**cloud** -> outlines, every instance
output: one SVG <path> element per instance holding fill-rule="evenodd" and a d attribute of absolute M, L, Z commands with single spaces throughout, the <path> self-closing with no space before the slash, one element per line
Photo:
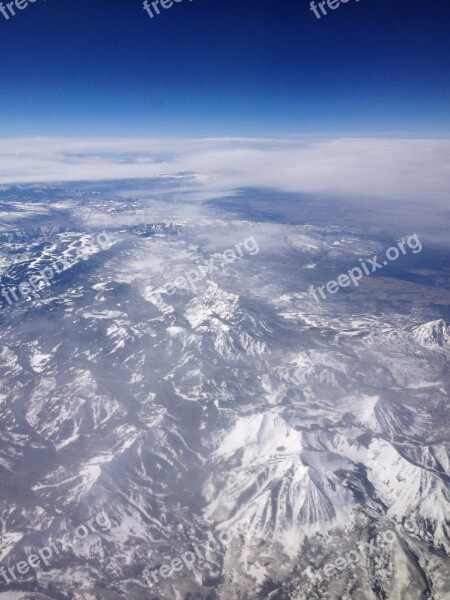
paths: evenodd
<path fill-rule="evenodd" d="M 206 197 L 212 194 L 228 194 L 237 189 L 247 187 L 276 189 L 285 192 L 318 194 L 353 199 L 370 198 L 392 202 L 425 203 L 440 208 L 448 207 L 449 189 L 450 140 L 413 140 L 399 139 L 345 138 L 321 140 L 219 139 L 117 139 L 23 138 L 0 140 L 0 184 L 112 180 L 162 177 L 196 173 L 196 189 Z"/>

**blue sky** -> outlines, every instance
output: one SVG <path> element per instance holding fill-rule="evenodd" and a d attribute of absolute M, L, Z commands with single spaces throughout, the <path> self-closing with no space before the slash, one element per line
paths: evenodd
<path fill-rule="evenodd" d="M 0 137 L 44 136 L 240 136 L 313 134 L 396 135 L 438 136 L 448 133 L 450 120 L 449 35 L 449 0 L 350 0 L 318 21 L 309 9 L 309 0 L 184 0 L 150 20 L 140 0 L 38 0 L 7 21 L 0 15 L 1 86 L 0 91 Z"/>

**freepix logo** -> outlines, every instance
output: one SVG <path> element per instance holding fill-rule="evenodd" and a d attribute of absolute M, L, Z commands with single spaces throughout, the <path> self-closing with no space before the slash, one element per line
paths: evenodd
<path fill-rule="evenodd" d="M 242 248 L 243 246 L 251 257 L 259 253 L 259 246 L 253 235 L 242 242 L 236 244 L 234 248 L 225 250 L 222 255 L 212 256 L 205 265 L 201 265 L 186 272 L 181 276 L 177 277 L 173 282 L 169 283 L 164 286 L 164 293 L 171 295 L 175 293 L 178 288 L 190 288 L 195 294 L 197 291 L 196 283 L 202 280 L 214 272 L 224 268 L 228 264 L 235 262 L 239 258 L 243 258 L 244 254 Z M 219 260 L 219 265 L 215 264 L 215 259 Z"/>
<path fill-rule="evenodd" d="M 354 570 L 357 564 L 362 562 L 363 558 L 372 557 L 373 553 L 381 552 L 386 547 L 396 541 L 396 535 L 394 530 L 388 530 L 378 535 L 374 538 L 372 538 L 367 542 L 363 541 L 357 544 L 358 551 L 353 549 L 341 555 L 333 562 L 327 563 L 323 568 L 323 573 L 326 577 L 335 576 L 337 571 L 342 571 L 347 568 Z M 314 571 L 309 567 L 305 572 L 313 583 L 323 581 L 322 569 Z"/>
<path fill-rule="evenodd" d="M 341 4 L 341 3 L 345 4 L 349 2 L 349 0 L 330 0 L 322 1 L 317 3 L 313 0 L 310 3 L 310 10 L 313 12 L 317 19 L 321 19 L 321 15 L 319 12 L 318 7 L 324 17 L 328 14 L 325 6 L 332 10 L 337 9 Z M 359 0 L 354 1 L 359 2 Z"/>
<path fill-rule="evenodd" d="M 143 4 L 143 8 L 148 14 L 150 18 L 154 17 L 153 10 L 156 15 L 160 14 L 159 6 L 164 9 L 168 9 L 172 7 L 174 3 L 179 3 L 184 0 L 155 0 L 150 3 L 149 0 L 145 0 Z M 190 3 L 193 0 L 189 0 Z"/>
<path fill-rule="evenodd" d="M 3 2 L 0 2 L 0 12 L 6 20 L 9 20 L 11 16 L 15 16 L 16 14 L 15 9 L 21 10 L 26 9 L 29 3 L 34 3 L 38 0 L 15 0 L 14 2 L 10 2 L 6 3 L 6 8 Z M 7 6 L 8 12 L 6 9 Z"/>
<path fill-rule="evenodd" d="M 95 518 L 91 519 L 84 526 L 83 524 L 77 527 L 74 532 L 74 537 L 71 542 L 68 538 L 68 534 L 64 534 L 60 539 L 56 538 L 50 542 L 49 546 L 45 546 L 34 553 L 28 556 L 26 561 L 20 561 L 14 565 L 7 568 L 0 566 L 0 573 L 7 585 L 17 580 L 16 570 L 19 575 L 27 575 L 30 569 L 39 569 L 41 560 L 45 566 L 49 566 L 52 557 L 70 549 L 75 544 L 82 540 L 86 539 L 90 533 L 100 533 L 94 524 L 99 528 L 101 533 L 111 530 L 111 522 L 106 513 L 102 510 Z"/>
<path fill-rule="evenodd" d="M 319 286 L 316 290 L 312 284 L 308 289 L 309 292 L 317 303 L 319 303 L 318 291 L 322 299 L 326 300 L 325 289 L 330 294 L 334 294 L 338 292 L 341 287 L 344 288 L 352 284 L 358 288 L 359 282 L 364 276 L 370 275 L 388 265 L 390 261 L 398 260 L 400 253 L 404 256 L 407 252 L 405 245 L 415 254 L 421 252 L 422 246 L 417 234 L 413 234 L 406 239 L 401 240 L 398 244 L 398 247 L 392 246 L 386 251 L 385 255 L 388 260 L 379 259 L 382 263 L 378 261 L 378 255 L 374 255 L 371 259 L 366 259 L 368 264 L 361 258 L 359 260 L 360 266 L 354 267 L 346 273 L 341 274 L 337 277 L 337 281 L 332 280 L 328 281 L 326 285 Z"/>
<path fill-rule="evenodd" d="M 174 572 L 178 572 L 184 569 L 193 571 L 198 558 L 200 563 L 207 561 L 206 554 L 211 551 L 218 552 L 222 545 L 227 546 L 230 542 L 230 535 L 225 532 L 221 532 L 218 536 L 219 544 L 210 531 L 208 533 L 208 541 L 205 543 L 192 544 L 195 552 L 189 551 L 185 552 L 181 557 L 172 559 L 170 563 L 163 564 L 151 571 L 147 568 L 144 569 L 142 574 L 144 579 L 150 587 L 160 583 L 158 575 L 164 578 L 172 577 Z M 205 550 L 205 555 L 204 557 L 198 547 L 199 546 Z"/>
<path fill-rule="evenodd" d="M 39 299 L 39 292 L 56 281 L 54 280 L 55 274 L 60 274 L 76 265 L 78 260 L 86 260 L 89 256 L 89 252 L 97 245 L 100 250 L 108 250 L 113 244 L 107 233 L 104 231 L 97 235 L 96 243 L 93 236 L 88 237 L 86 245 L 78 248 L 76 254 L 76 259 L 72 261 L 64 255 L 49 266 L 44 267 L 38 274 L 31 275 L 27 280 L 21 282 L 17 285 L 6 288 L 2 287 L 0 294 L 8 303 L 9 306 L 23 298 L 28 299 L 32 296 Z"/>

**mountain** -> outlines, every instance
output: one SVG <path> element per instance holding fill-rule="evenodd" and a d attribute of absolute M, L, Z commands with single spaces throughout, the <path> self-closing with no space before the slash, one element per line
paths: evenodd
<path fill-rule="evenodd" d="M 450 325 L 442 319 L 439 319 L 425 324 L 415 328 L 413 332 L 413 339 L 417 341 L 417 343 L 426 348 L 433 349 L 438 349 L 450 346 Z"/>
<path fill-rule="evenodd" d="M 355 256 L 366 256 L 395 243 L 352 228 L 273 222 L 227 212 L 221 204 L 197 207 L 136 197 L 124 199 L 116 188 L 103 188 L 94 197 L 84 189 L 41 187 L 10 192 L 35 207 L 51 227 L 18 219 L 14 233 L 3 231 L 0 262 L 3 289 L 19 285 L 65 258 L 68 266 L 35 292 L 10 303 L 4 297 L 0 315 L 0 567 L 9 568 L 65 535 L 70 542 L 64 551 L 7 584 L 0 574 L 0 600 L 139 600 L 144 599 L 209 600 L 339 600 L 444 600 L 448 599 L 450 546 L 449 359 L 448 292 L 420 254 L 402 257 L 395 265 L 317 303 L 307 289 L 325 283 L 355 265 Z M 105 513 L 111 526 L 92 529 L 86 539 L 77 539 L 77 528 Z M 162 576 L 161 567 L 192 553 L 195 561 Z M 103 232 L 112 242 L 102 248 L 95 242 Z M 157 572 L 158 583 L 150 576 L 151 588 L 143 571 Z M 225 260 L 226 250 L 233 250 L 236 258 Z M 338 559 L 356 555 L 344 565 Z"/>

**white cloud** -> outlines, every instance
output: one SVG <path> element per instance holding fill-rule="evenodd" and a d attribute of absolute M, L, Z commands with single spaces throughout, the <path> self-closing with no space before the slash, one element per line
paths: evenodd
<path fill-rule="evenodd" d="M 450 140 L 424 140 L 349 138 L 322 140 L 216 139 L 106 139 L 24 138 L 0 140 L 0 180 L 1 184 L 77 181 L 114 180 L 131 178 L 148 178 L 186 173 L 197 173 L 203 176 L 197 180 L 198 191 L 206 194 L 229 193 L 234 189 L 244 187 L 265 187 L 287 192 L 297 192 L 343 196 L 348 199 L 361 197 L 393 201 L 423 202 L 442 208 L 448 207 L 449 191 Z"/>

